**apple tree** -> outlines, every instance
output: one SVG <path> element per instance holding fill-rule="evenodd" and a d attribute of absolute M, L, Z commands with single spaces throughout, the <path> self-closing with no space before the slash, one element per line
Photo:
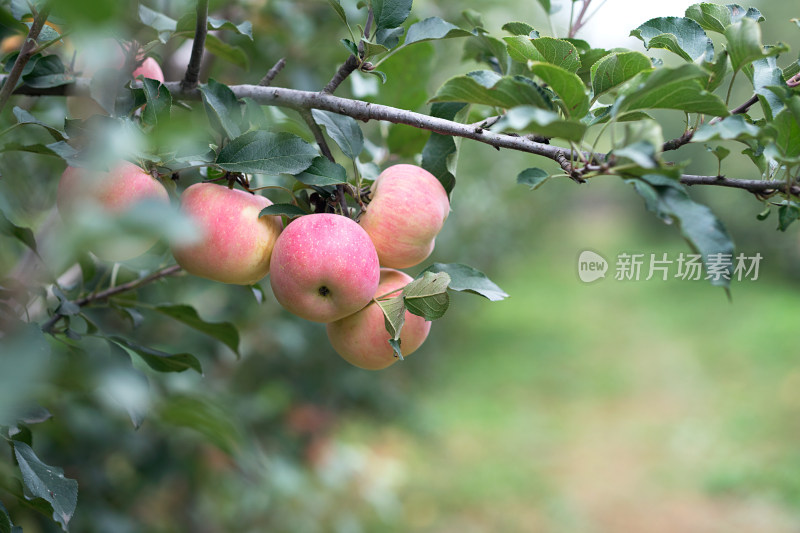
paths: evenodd
<path fill-rule="evenodd" d="M 378 416 L 397 411 L 399 392 L 371 370 L 386 368 L 419 349 L 449 307 L 452 292 L 474 293 L 494 302 L 509 296 L 481 271 L 452 256 L 445 264 L 428 259 L 451 210 L 458 210 L 459 152 L 475 143 L 528 154 L 532 165 L 505 181 L 537 190 L 550 180 L 569 180 L 582 187 L 595 180 L 622 180 L 640 196 L 646 209 L 676 228 L 705 264 L 736 253 L 732 237 L 709 207 L 692 197 L 689 187 L 736 188 L 752 195 L 783 231 L 800 216 L 800 63 L 790 58 L 788 44 L 765 42 L 760 10 L 735 4 L 700 3 L 629 29 L 642 47 L 602 49 L 579 37 L 598 2 L 538 0 L 540 10 L 550 18 L 561 6 L 571 10 L 566 27 L 512 20 L 493 30 L 475 10 L 422 17 L 410 0 L 279 2 L 263 9 L 250 2 L 119 2 L 6 0 L 0 4 L 4 74 L 0 75 L 0 235 L 0 436 L 7 445 L 0 467 L 0 532 L 18 531 L 21 523 L 44 530 L 126 531 L 145 526 L 155 531 L 254 529 L 314 530 L 315 516 L 293 511 L 309 492 L 331 498 L 320 504 L 329 514 L 346 513 L 362 504 L 345 486 L 338 493 L 296 465 L 320 461 L 333 419 L 351 411 Z M 431 88 L 432 71 L 451 59 L 437 53 L 444 45 L 464 51 L 459 71 Z M 699 143 L 717 164 L 714 175 L 699 174 L 684 150 Z M 663 118 L 674 115 L 685 122 L 682 135 L 665 139 Z M 726 167 L 733 147 L 749 159 L 748 166 Z M 728 292 L 731 270 L 710 279 Z M 743 87 L 752 96 L 741 102 L 731 98 Z M 353 368 L 322 352 L 336 350 Z M 327 323 L 325 337 L 312 322 Z"/>

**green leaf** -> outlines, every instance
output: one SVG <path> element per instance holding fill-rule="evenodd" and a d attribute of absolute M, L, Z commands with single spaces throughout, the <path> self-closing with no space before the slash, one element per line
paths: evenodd
<path fill-rule="evenodd" d="M 372 0 L 372 6 L 377 30 L 396 28 L 403 24 L 408 17 L 412 6 L 412 0 Z"/>
<path fill-rule="evenodd" d="M 227 171 L 236 172 L 277 175 L 282 173 L 297 174 L 307 169 L 318 155 L 317 149 L 296 135 L 282 132 L 276 133 L 259 130 L 255 130 L 244 134 L 230 141 L 220 152 L 217 157 L 216 164 Z"/>
<path fill-rule="evenodd" d="M 778 221 L 778 231 L 785 231 L 794 222 L 800 217 L 800 205 L 795 202 L 784 200 L 778 211 L 779 220 Z"/>
<path fill-rule="evenodd" d="M 503 25 L 501 29 L 508 32 L 515 36 L 523 36 L 533 38 L 538 38 L 539 36 L 538 32 L 534 28 L 528 24 L 523 22 L 510 22 Z"/>
<path fill-rule="evenodd" d="M 722 5 L 710 3 L 701 3 L 690 6 L 685 12 L 685 16 L 697 22 L 703 29 L 720 33 L 724 33 L 727 27 L 745 17 L 759 22 L 765 19 L 757 9 L 753 8 L 746 9 L 739 5 L 735 4 Z"/>
<path fill-rule="evenodd" d="M 772 140 L 767 146 L 768 155 L 779 160 L 798 164 L 800 156 L 800 96 L 795 96 L 786 101 L 786 106 L 774 119 L 765 126 L 764 130 Z"/>
<path fill-rule="evenodd" d="M 544 61 L 544 57 L 533 44 L 533 40 L 527 36 L 513 36 L 511 37 L 504 37 L 502 41 L 506 42 L 508 55 L 515 61 L 525 63 L 528 61 Z"/>
<path fill-rule="evenodd" d="M 455 175 L 456 171 L 459 141 L 450 136 L 432 132 L 422 152 L 422 167 L 436 177 L 442 184 L 449 195 L 455 186 L 456 182 Z M 435 103 L 431 108 L 431 116 L 459 122 L 463 121 L 469 111 L 469 106 L 463 103 Z"/>
<path fill-rule="evenodd" d="M 575 45 L 568 41 L 549 37 L 543 37 L 531 40 L 533 45 L 542 57 L 542 61 L 558 66 L 570 72 L 576 72 L 581 66 L 580 54 Z M 528 58 L 535 61 L 538 60 L 532 57 Z"/>
<path fill-rule="evenodd" d="M 12 533 L 12 528 L 14 525 L 6 509 L 0 501 L 0 533 Z"/>
<path fill-rule="evenodd" d="M 238 46 L 227 43 L 212 34 L 207 34 L 205 42 L 205 49 L 212 54 L 245 70 L 249 70 L 249 59 L 244 49 Z"/>
<path fill-rule="evenodd" d="M 516 180 L 518 184 L 529 186 L 531 190 L 535 190 L 548 180 L 550 176 L 548 172 L 540 168 L 529 168 L 519 173 Z"/>
<path fill-rule="evenodd" d="M 214 323 L 204 321 L 193 307 L 186 305 L 156 305 L 153 309 L 213 338 L 218 340 L 230 348 L 235 354 L 240 355 L 239 348 L 239 334 L 237 329 L 233 324 L 228 322 Z"/>
<path fill-rule="evenodd" d="M 758 96 L 765 115 L 768 121 L 769 121 L 783 109 L 784 105 L 781 99 L 768 87 L 782 86 L 784 83 L 782 77 L 782 71 L 777 65 L 777 59 L 773 56 L 769 56 L 755 61 L 749 65 L 745 66 L 744 70 L 750 78 L 753 84 L 755 92 Z"/>
<path fill-rule="evenodd" d="M 455 263 L 451 264 L 435 263 L 425 270 L 427 272 L 438 273 L 443 272 L 449 274 L 450 280 L 448 288 L 455 291 L 462 291 L 477 294 L 486 298 L 492 301 L 500 301 L 510 296 L 493 282 L 482 272 L 474 268 L 467 265 Z M 520 176 L 529 171 L 542 170 L 540 169 L 528 169 L 528 171 L 523 171 Z"/>
<path fill-rule="evenodd" d="M 252 25 L 249 21 L 245 21 L 239 24 L 236 24 L 228 20 L 208 16 L 207 19 L 207 30 L 227 30 L 232 31 L 237 34 L 246 36 L 251 40 L 253 39 L 252 30 Z M 193 34 L 196 28 L 196 13 L 192 12 L 183 16 L 178 20 L 176 30 L 178 32 L 189 32 Z"/>
<path fill-rule="evenodd" d="M 52 519 L 60 524 L 66 532 L 69 522 L 74 514 L 77 503 L 78 487 L 77 481 L 65 477 L 62 469 L 44 464 L 27 444 L 20 442 L 14 442 L 14 451 L 26 491 L 26 498 L 42 498 L 52 505 L 53 513 Z"/>
<path fill-rule="evenodd" d="M 156 125 L 159 121 L 168 120 L 170 116 L 172 101 L 171 94 L 167 88 L 157 80 L 151 79 L 143 79 L 143 88 L 147 104 L 142 113 L 142 119 L 145 124 L 150 125 Z"/>
<path fill-rule="evenodd" d="M 692 138 L 693 142 L 705 142 L 713 140 L 738 140 L 742 141 L 746 139 L 758 138 L 760 129 L 746 120 L 744 116 L 739 114 L 729 116 L 718 122 L 704 124 L 696 131 Z"/>
<path fill-rule="evenodd" d="M 638 52 L 632 52 L 611 53 L 594 63 L 591 68 L 591 86 L 595 98 L 623 84 L 640 72 L 652 69 L 651 60 L 646 56 Z"/>
<path fill-rule="evenodd" d="M 158 12 L 140 4 L 139 7 L 139 20 L 145 25 L 155 29 L 158 34 L 158 40 L 165 44 L 177 29 L 177 21 L 162 13 Z"/>
<path fill-rule="evenodd" d="M 330 112 L 314 109 L 312 112 L 313 117 L 316 122 L 325 127 L 327 133 L 336 143 L 345 155 L 351 159 L 356 159 L 363 150 L 364 144 L 363 134 L 356 120 L 351 117 Z"/>
<path fill-rule="evenodd" d="M 35 252 L 38 253 L 37 246 L 33 232 L 28 228 L 15 225 L 7 218 L 4 212 L 0 209 L 0 233 L 17 239 L 18 240 Z"/>
<path fill-rule="evenodd" d="M 413 314 L 420 316 L 428 320 L 434 320 L 443 316 L 449 306 L 449 297 L 447 289 L 451 277 L 445 272 L 434 273 L 426 271 L 422 275 L 411 282 L 402 290 L 407 310 Z"/>
<path fill-rule="evenodd" d="M 581 118 L 589 111 L 589 101 L 583 81 L 574 73 L 552 64 L 537 62 L 533 62 L 529 67 L 532 73 L 542 79 L 561 99 L 564 105 L 565 114 L 569 117 Z"/>
<path fill-rule="evenodd" d="M 329 4 L 334 10 L 341 20 L 348 26 L 348 23 L 345 11 L 341 5 L 340 0 L 327 0 Z"/>
<path fill-rule="evenodd" d="M 364 61 L 372 57 L 389 51 L 389 48 L 383 45 L 384 44 L 374 43 L 362 38 L 360 42 L 363 47 L 364 51 Z"/>
<path fill-rule="evenodd" d="M 690 18 L 678 17 L 660 17 L 649 20 L 630 33 L 630 35 L 642 40 L 646 49 L 657 48 L 666 49 L 691 62 L 701 58 L 712 61 L 714 51 L 713 44 L 699 24 Z"/>
<path fill-rule="evenodd" d="M 242 432 L 232 417 L 232 412 L 201 397 L 181 396 L 171 396 L 162 406 L 159 413 L 161 420 L 168 425 L 188 428 L 198 432 L 206 437 L 213 444 L 223 451 L 231 455 L 235 453 L 243 439 Z"/>
<path fill-rule="evenodd" d="M 56 55 L 47 55 L 39 58 L 35 63 L 33 69 L 22 77 L 23 83 L 34 88 L 49 88 L 68 84 L 74 82 L 73 78 L 67 71 L 60 57 Z"/>
<path fill-rule="evenodd" d="M 296 205 L 290 204 L 274 204 L 263 208 L 258 217 L 271 215 L 274 216 L 286 216 L 290 218 L 294 218 L 300 216 L 307 215 L 308 213 Z"/>
<path fill-rule="evenodd" d="M 29 406 L 29 402 L 35 391 L 40 390 L 52 365 L 50 358 L 50 347 L 39 325 L 34 323 L 16 325 L 9 317 L 4 317 L 4 334 L 0 339 L 0 400 L 0 425 L 11 425 L 22 416 Z"/>
<path fill-rule="evenodd" d="M 202 374 L 202 368 L 200 363 L 195 356 L 187 353 L 171 354 L 154 349 L 141 346 L 118 336 L 113 336 L 108 338 L 111 341 L 122 347 L 135 353 L 152 369 L 161 372 L 181 372 L 192 369 Z"/>
<path fill-rule="evenodd" d="M 726 117 L 730 113 L 722 99 L 704 89 L 701 83 L 708 76 L 702 68 L 694 64 L 684 64 L 675 68 L 665 67 L 639 73 L 619 91 L 620 95 L 614 105 L 613 114 L 618 114 L 623 111 L 646 109 L 671 109 Z"/>
<path fill-rule="evenodd" d="M 408 45 L 413 43 L 431 40 L 446 39 L 457 37 L 463 37 L 472 36 L 472 33 L 446 21 L 438 17 L 431 17 L 411 25 L 408 30 L 404 45 Z"/>
<path fill-rule="evenodd" d="M 782 45 L 765 48 L 761 41 L 761 31 L 760 24 L 749 18 L 743 18 L 740 22 L 730 25 L 725 31 L 725 36 L 728 42 L 728 49 L 734 73 L 746 65 L 767 56 L 773 56 L 789 50 L 787 46 Z"/>
<path fill-rule="evenodd" d="M 405 28 L 401 27 L 397 27 L 399 28 L 385 29 L 378 30 L 375 35 L 375 41 L 380 45 L 384 46 L 389 49 L 395 48 L 398 44 L 400 39 L 405 32 Z M 374 70 L 369 72 L 375 72 Z"/>
<path fill-rule="evenodd" d="M 545 109 L 553 109 L 552 103 L 546 93 L 539 85 L 528 79 L 520 76 L 510 77 L 503 77 L 491 71 L 484 70 L 472 72 L 465 76 L 457 76 L 448 80 L 430 101 L 435 102 L 462 102 L 501 107 L 506 109 L 520 105 L 531 105 Z"/>
<path fill-rule="evenodd" d="M 210 79 L 206 85 L 201 85 L 199 89 L 201 93 L 205 108 L 213 127 L 231 139 L 238 137 L 241 133 L 241 127 L 240 127 L 242 115 L 241 106 L 235 95 L 228 86 L 220 83 L 213 79 Z"/>
<path fill-rule="evenodd" d="M 377 305 L 380 307 L 384 315 L 386 329 L 389 333 L 392 339 L 396 340 L 400 339 L 401 330 L 405 321 L 405 315 L 406 309 L 403 294 L 384 300 L 376 300 Z"/>
<path fill-rule="evenodd" d="M 298 181 L 306 185 L 313 186 L 328 186 L 347 183 L 347 174 L 345 168 L 334 162 L 329 161 L 326 157 L 318 156 L 313 161 L 311 165 L 304 171 L 294 176 Z"/>
<path fill-rule="evenodd" d="M 29 112 L 17 106 L 13 107 L 13 113 L 19 124 L 24 125 L 31 124 L 40 126 L 46 129 L 54 139 L 56 141 L 63 141 L 68 137 L 65 133 L 40 121 Z"/>
<path fill-rule="evenodd" d="M 556 12 L 560 7 L 559 5 L 552 5 L 551 0 L 538 0 L 538 2 L 547 14 L 552 14 Z"/>
<path fill-rule="evenodd" d="M 578 142 L 582 140 L 588 126 L 580 121 L 563 119 L 558 113 L 530 106 L 519 106 L 511 109 L 490 129 L 494 131 L 505 131 L 510 129 L 522 131 L 532 131 L 542 136 L 560 138 Z"/>
<path fill-rule="evenodd" d="M 733 254 L 734 250 L 733 242 L 720 220 L 716 218 L 707 206 L 694 202 L 679 183 L 672 179 L 658 175 L 648 174 L 639 179 L 628 180 L 645 200 L 647 208 L 666 221 L 674 221 L 678 223 L 682 234 L 694 251 L 702 255 L 704 264 L 708 266 L 710 256 L 716 254 Z M 711 280 L 712 284 L 728 287 L 730 280 L 722 277 L 717 280 Z"/>

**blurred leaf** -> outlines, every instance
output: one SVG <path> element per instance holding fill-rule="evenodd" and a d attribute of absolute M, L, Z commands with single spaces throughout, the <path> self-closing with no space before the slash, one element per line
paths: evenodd
<path fill-rule="evenodd" d="M 81 310 L 80 306 L 73 302 L 65 295 L 63 293 L 59 287 L 53 285 L 52 291 L 59 301 L 59 305 L 56 311 L 60 314 L 68 316 L 71 316 L 79 314 Z"/>
<path fill-rule="evenodd" d="M 530 106 L 518 106 L 509 110 L 490 130 L 495 131 L 506 131 L 510 129 L 521 131 L 528 130 L 543 136 L 561 138 L 578 142 L 582 140 L 587 128 L 586 124 L 573 120 L 565 120 L 558 113 Z"/>
<path fill-rule="evenodd" d="M 121 346 L 132 351 L 141 357 L 144 362 L 152 369 L 161 372 L 181 372 L 192 369 L 202 375 L 202 368 L 200 363 L 195 356 L 187 353 L 171 354 L 154 349 L 141 346 L 118 336 L 111 336 L 108 339 Z"/>
<path fill-rule="evenodd" d="M 147 104 L 142 113 L 142 119 L 145 124 L 152 125 L 156 125 L 160 120 L 169 119 L 171 110 L 172 102 L 171 94 L 167 88 L 157 80 L 144 78 L 143 83 L 143 88 Z"/>
<path fill-rule="evenodd" d="M 306 185 L 324 186 L 341 184 L 347 182 L 347 173 L 344 167 L 334 162 L 329 161 L 326 157 L 318 156 L 306 170 L 295 176 L 297 180 Z"/>
<path fill-rule="evenodd" d="M 345 155 L 351 159 L 356 159 L 363 150 L 364 144 L 364 139 L 363 134 L 356 120 L 351 117 L 317 109 L 313 109 L 312 114 L 315 121 L 325 127 L 327 133 L 337 144 Z"/>
<path fill-rule="evenodd" d="M 472 72 L 465 76 L 456 76 L 446 81 L 430 101 L 435 102 L 463 102 L 501 107 L 506 109 L 521 105 L 531 105 L 545 109 L 552 109 L 552 104 L 543 89 L 531 80 L 520 76 L 510 77 L 505 77 L 491 71 L 484 70 Z"/>
<path fill-rule="evenodd" d="M 692 137 L 692 141 L 697 142 L 704 142 L 714 140 L 741 140 L 755 138 L 759 136 L 760 131 L 758 127 L 752 124 L 742 115 L 737 115 L 726 116 L 723 120 L 713 123 L 706 123 L 699 128 Z"/>
<path fill-rule="evenodd" d="M 402 354 L 401 348 L 401 344 L 399 339 L 394 339 L 390 338 L 388 341 L 394 352 L 394 356 L 402 361 L 404 358 Z"/>
<path fill-rule="evenodd" d="M 604 93 L 624 83 L 640 72 L 652 69 L 651 60 L 646 56 L 638 52 L 632 52 L 613 53 L 598 60 L 591 68 L 591 86 L 595 98 Z"/>
<path fill-rule="evenodd" d="M 384 315 L 386 330 L 389 332 L 391 339 L 398 340 L 405 320 L 405 314 L 406 310 L 403 295 L 399 295 L 388 299 L 376 300 L 377 305 L 380 307 Z"/>
<path fill-rule="evenodd" d="M 480 295 L 492 301 L 500 301 L 510 296 L 493 282 L 482 272 L 474 268 L 467 265 L 455 263 L 450 264 L 435 263 L 425 270 L 425 272 L 439 273 L 443 272 L 448 274 L 450 278 L 448 288 L 455 291 L 461 291 L 468 292 Z M 527 169 L 530 171 L 542 169 Z"/>
<path fill-rule="evenodd" d="M 565 107 L 565 114 L 570 117 L 581 118 L 589 111 L 589 99 L 586 92 L 586 89 L 581 79 L 575 74 L 558 66 L 551 64 L 539 62 L 535 62 L 529 66 L 532 73 L 542 79 L 561 99 Z"/>
<path fill-rule="evenodd" d="M 156 305 L 153 309 L 213 338 L 218 340 L 227 346 L 238 356 L 240 356 L 239 347 L 239 333 L 237 329 L 233 324 L 228 322 L 214 323 L 208 322 L 202 319 L 193 307 L 186 305 Z"/>
<path fill-rule="evenodd" d="M 436 177 L 442 183 L 449 196 L 457 183 L 455 178 L 459 142 L 453 137 L 432 132 L 423 150 L 421 166 Z M 463 121 L 469 111 L 469 105 L 462 103 L 435 103 L 431 108 L 431 116 L 459 122 Z"/>
<path fill-rule="evenodd" d="M 213 79 L 210 79 L 206 85 L 201 85 L 199 89 L 202 96 L 206 111 L 213 126 L 231 139 L 238 137 L 241 133 L 240 125 L 242 116 L 241 107 L 236 97 L 229 87 L 220 83 Z"/>
<path fill-rule="evenodd" d="M 57 55 L 48 55 L 39 58 L 35 63 L 31 71 L 22 77 L 23 83 L 31 87 L 38 88 L 49 88 L 67 84 L 73 82 L 73 77 L 66 72 L 64 64 Z"/>
<path fill-rule="evenodd" d="M 174 396 L 167 399 L 159 413 L 163 422 L 170 425 L 188 428 L 198 432 L 208 438 L 210 442 L 226 453 L 233 454 L 237 449 L 242 439 L 241 431 L 231 418 L 231 413 L 203 398 L 186 396 Z"/>
<path fill-rule="evenodd" d="M 529 168 L 519 173 L 516 180 L 518 184 L 529 186 L 533 190 L 534 190 L 541 186 L 544 182 L 548 180 L 550 176 L 548 172 L 540 168 Z"/>
<path fill-rule="evenodd" d="M 412 4 L 412 0 L 372 0 L 372 5 L 376 27 L 377 30 L 395 28 L 401 25 L 409 16 Z"/>
<path fill-rule="evenodd" d="M 539 36 L 538 32 L 534 28 L 528 24 L 523 22 L 510 22 L 503 25 L 501 29 L 516 36 L 524 36 L 532 38 L 538 38 Z"/>
<path fill-rule="evenodd" d="M 732 24 L 738 22 L 744 17 L 750 18 L 758 22 L 765 20 L 757 8 L 751 8 L 746 9 L 737 4 L 733 4 L 723 5 L 711 3 L 700 3 L 693 5 L 686 9 L 685 16 L 697 22 L 703 29 L 720 33 L 724 33 L 726 28 Z"/>
<path fill-rule="evenodd" d="M 231 63 L 245 70 L 249 70 L 249 59 L 243 48 L 235 45 L 228 44 L 212 34 L 207 34 L 205 42 L 205 49 L 209 52 L 223 60 Z"/>
<path fill-rule="evenodd" d="M 727 50 L 730 55 L 731 64 L 735 73 L 744 66 L 766 56 L 777 55 L 788 50 L 788 46 L 782 45 L 765 48 L 761 41 L 761 31 L 760 24 L 749 18 L 743 18 L 741 21 L 728 27 L 725 31 L 725 36 L 728 42 Z"/>
<path fill-rule="evenodd" d="M 6 509 L 0 501 L 0 533 L 12 533 L 12 528 L 14 525 Z"/>
<path fill-rule="evenodd" d="M 472 33 L 446 21 L 438 17 L 430 17 L 414 24 L 409 27 L 404 45 L 408 45 L 413 43 L 431 40 L 446 39 L 457 37 L 473 36 Z"/>
<path fill-rule="evenodd" d="M 342 6 L 341 5 L 340 0 L 327 0 L 328 2 L 345 25 L 348 25 L 346 14 Z"/>
<path fill-rule="evenodd" d="M 252 24 L 248 21 L 243 22 L 238 25 L 228 20 L 207 16 L 207 30 L 228 30 L 238 34 L 247 36 L 251 40 L 253 39 L 252 30 Z M 177 22 L 176 32 L 189 32 L 193 34 L 196 28 L 197 20 L 196 13 L 192 12 L 181 17 Z"/>
<path fill-rule="evenodd" d="M 0 209 L 0 233 L 17 239 L 32 250 L 38 253 L 37 246 L 33 232 L 28 228 L 15 225 L 7 218 L 4 212 Z"/>
<path fill-rule="evenodd" d="M 268 206 L 259 213 L 259 217 L 271 215 L 274 216 L 286 216 L 290 218 L 307 215 L 308 213 L 296 205 L 290 204 L 283 204 L 279 203 Z"/>
<path fill-rule="evenodd" d="M 77 481 L 64 477 L 62 469 L 47 465 L 40 460 L 29 446 L 21 442 L 14 442 L 14 448 L 15 454 L 22 476 L 25 487 L 27 493 L 34 497 L 42 498 L 51 504 L 53 509 L 53 519 L 61 525 L 64 531 L 68 531 L 68 525 L 74 513 L 77 504 L 78 486 Z"/>
<path fill-rule="evenodd" d="M 177 21 L 160 12 L 151 9 L 141 4 L 139 6 L 139 19 L 143 24 L 152 28 L 158 33 L 158 37 L 160 42 L 165 44 L 176 30 L 177 26 Z"/>
<path fill-rule="evenodd" d="M 701 26 L 691 18 L 677 17 L 661 17 L 651 19 L 632 31 L 630 35 L 640 39 L 648 50 L 652 48 L 661 48 L 666 49 L 678 55 L 687 61 L 692 62 L 700 58 L 704 58 L 709 61 L 713 59 L 714 48 L 712 43 Z"/>
<path fill-rule="evenodd" d="M 216 162 L 221 168 L 233 172 L 239 172 L 276 175 L 282 173 L 297 174 L 308 168 L 319 154 L 314 147 L 297 136 L 292 134 L 282 132 L 276 133 L 259 130 L 246 133 L 230 141 L 219 153 Z"/>
<path fill-rule="evenodd" d="M 800 217 L 800 204 L 793 201 L 784 200 L 780 206 L 778 212 L 779 219 L 778 222 L 778 231 L 786 231 L 787 228 Z"/>
<path fill-rule="evenodd" d="M 48 131 L 55 141 L 62 141 L 66 139 L 66 134 L 63 132 L 40 121 L 29 112 L 17 106 L 13 107 L 13 113 L 19 124 L 31 124 L 40 126 L 44 128 Z"/>
<path fill-rule="evenodd" d="M 449 306 L 449 296 L 447 292 L 450 276 L 445 272 L 434 273 L 429 271 L 425 271 L 403 289 L 403 297 L 408 311 L 429 320 L 434 320 L 442 317 Z"/>

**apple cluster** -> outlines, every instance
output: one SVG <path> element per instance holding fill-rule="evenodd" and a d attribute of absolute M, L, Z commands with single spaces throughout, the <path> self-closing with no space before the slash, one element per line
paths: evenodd
<path fill-rule="evenodd" d="M 415 266 L 428 257 L 434 248 L 435 240 L 449 213 L 449 199 L 444 187 L 432 174 L 417 166 L 401 164 L 387 168 L 372 185 L 370 202 L 358 222 L 345 216 L 328 213 L 308 214 L 292 220 L 285 228 L 279 216 L 258 216 L 271 201 L 260 195 L 209 182 L 196 183 L 185 189 L 180 198 L 181 210 L 200 228 L 201 238 L 190 244 L 173 244 L 172 252 L 177 262 L 190 274 L 224 283 L 252 285 L 269 274 L 271 287 L 277 301 L 288 311 L 307 320 L 326 323 L 328 336 L 333 347 L 345 360 L 359 367 L 376 370 L 389 366 L 397 360 L 385 326 L 383 312 L 375 300 L 397 296 L 413 278 L 397 269 Z M 158 180 L 132 163 L 123 162 L 105 173 L 68 166 L 59 183 L 57 204 L 63 218 L 69 218 L 87 200 L 114 214 L 146 199 L 169 203 L 167 191 Z M 427 339 L 431 323 L 407 311 L 399 342 L 403 357 L 412 353 Z M 112 246 L 108 249 L 93 250 L 100 258 L 117 261 L 129 259 L 144 252 L 153 241 L 131 246 Z"/>

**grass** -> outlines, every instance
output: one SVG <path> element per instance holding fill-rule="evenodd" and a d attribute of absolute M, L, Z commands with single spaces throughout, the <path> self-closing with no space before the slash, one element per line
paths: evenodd
<path fill-rule="evenodd" d="M 418 383 L 410 399 L 415 404 L 408 422 L 391 427 L 366 427 L 355 423 L 343 429 L 342 439 L 370 443 L 399 461 L 404 477 L 398 489 L 403 511 L 374 525 L 375 531 L 494 532 L 635 532 L 798 531 L 800 524 L 800 372 L 797 326 L 800 293 L 762 269 L 761 280 L 735 284 L 732 305 L 721 290 L 702 282 L 674 281 L 621 282 L 613 280 L 613 263 L 608 278 L 587 286 L 578 280 L 574 265 L 582 243 L 599 241 L 566 227 L 562 234 L 514 256 L 494 278 L 513 297 L 501 303 L 460 300 L 455 308 L 467 309 L 441 326 L 443 351 L 422 351 L 420 357 L 432 357 L 431 377 Z M 684 249 L 675 241 L 666 249 L 654 249 L 642 236 L 620 226 L 603 232 L 601 253 L 612 260 L 619 251 L 669 252 L 671 258 Z"/>

